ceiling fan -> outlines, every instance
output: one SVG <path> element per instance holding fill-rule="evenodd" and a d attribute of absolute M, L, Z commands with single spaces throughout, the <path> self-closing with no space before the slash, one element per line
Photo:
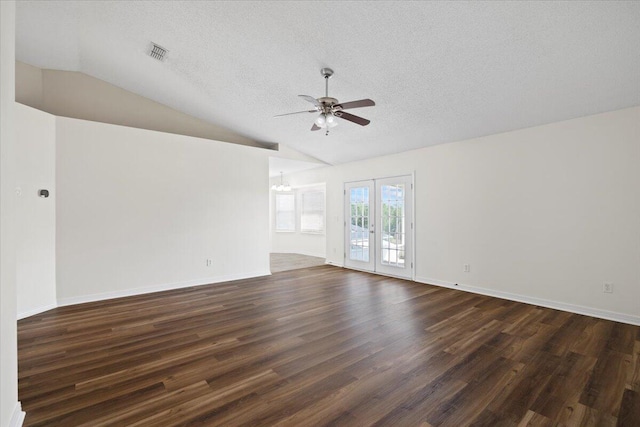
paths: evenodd
<path fill-rule="evenodd" d="M 320 71 L 325 80 L 325 96 L 317 99 L 307 95 L 300 95 L 298 96 L 313 104 L 315 108 L 312 110 L 308 110 L 278 115 L 273 117 L 281 117 L 295 114 L 308 113 L 320 113 L 311 128 L 311 131 L 316 131 L 323 128 L 326 129 L 325 135 L 329 135 L 329 130 L 338 124 L 337 118 L 343 119 L 364 126 L 369 124 L 370 120 L 343 111 L 347 109 L 375 106 L 375 102 L 370 99 L 365 99 L 341 103 L 336 98 L 328 97 L 328 82 L 334 73 L 332 69 L 323 67 Z"/>

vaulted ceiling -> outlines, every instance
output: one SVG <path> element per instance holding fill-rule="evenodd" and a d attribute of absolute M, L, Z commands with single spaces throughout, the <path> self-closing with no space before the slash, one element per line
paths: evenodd
<path fill-rule="evenodd" d="M 308 2 L 46 1 L 18 1 L 16 59 L 43 68 L 80 71 L 212 123 L 220 124 L 259 141 L 281 143 L 327 162 L 335 164 L 516 129 L 632 106 L 640 103 L 640 2 Z M 328 136 L 309 130 L 316 115 L 304 114 L 273 119 L 276 114 L 308 109 L 310 105 L 296 95 L 323 96 L 325 86 L 319 70 L 329 66 L 336 72 L 329 85 L 330 95 L 344 102 L 363 98 L 375 99 L 377 106 L 350 111 L 373 121 L 365 128 L 343 120 Z M 159 62 L 146 55 L 151 40 L 170 50 L 166 62 Z"/>

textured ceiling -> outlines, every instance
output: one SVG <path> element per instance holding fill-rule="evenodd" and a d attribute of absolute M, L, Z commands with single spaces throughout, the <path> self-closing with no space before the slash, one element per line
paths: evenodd
<path fill-rule="evenodd" d="M 221 124 L 255 140 L 285 144 L 304 153 L 335 164 L 442 143 L 512 130 L 640 104 L 640 2 L 277 2 L 51 1 L 17 2 L 17 59 L 39 67 L 80 71 L 215 124 Z M 363 98 L 375 99 L 377 106 L 350 111 L 373 121 L 367 128 L 343 121 L 327 138 L 322 132 L 309 132 L 315 115 L 307 114 L 274 119 L 272 115 L 307 109 L 310 105 L 297 97 L 298 93 L 321 97 L 325 89 L 319 68 L 327 66 L 336 70 L 330 82 L 330 95 L 344 102 Z M 169 49 L 167 62 L 157 62 L 144 54 L 151 40 Z"/>
<path fill-rule="evenodd" d="M 279 177 L 280 173 L 289 174 L 318 167 L 325 166 L 323 163 L 315 163 L 279 157 L 269 157 L 269 177 Z"/>

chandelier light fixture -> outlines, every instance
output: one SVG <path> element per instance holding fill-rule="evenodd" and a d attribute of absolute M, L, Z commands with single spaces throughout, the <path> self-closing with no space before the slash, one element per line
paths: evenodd
<path fill-rule="evenodd" d="M 281 170 L 280 175 L 280 184 L 276 184 L 272 185 L 271 189 L 277 191 L 291 191 L 291 187 L 288 183 L 284 183 L 283 178 L 283 173 Z"/>

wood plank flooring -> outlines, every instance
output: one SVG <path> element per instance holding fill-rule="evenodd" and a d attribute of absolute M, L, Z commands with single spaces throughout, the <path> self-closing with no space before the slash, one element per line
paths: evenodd
<path fill-rule="evenodd" d="M 272 273 L 311 267 L 325 264 L 325 258 L 316 257 L 293 253 L 270 253 L 270 269 Z"/>
<path fill-rule="evenodd" d="M 225 426 L 318 426 L 323 425 L 368 426 L 640 426 L 640 327 L 467 293 L 327 266 L 281 272 L 269 277 L 237 281 L 60 308 L 19 321 L 19 397 L 27 413 L 25 426 L 175 426 L 190 425 Z"/>

